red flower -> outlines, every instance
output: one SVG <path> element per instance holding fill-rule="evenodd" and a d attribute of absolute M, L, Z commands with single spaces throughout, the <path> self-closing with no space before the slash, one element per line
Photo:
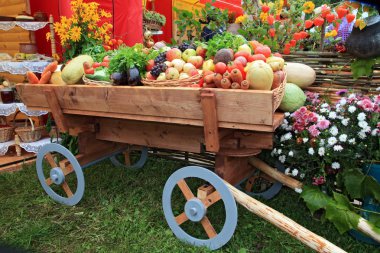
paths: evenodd
<path fill-rule="evenodd" d="M 324 21 L 324 19 L 320 17 L 318 17 L 314 19 L 314 25 L 318 27 L 319 26 L 323 25 Z"/>
<path fill-rule="evenodd" d="M 324 19 L 329 13 L 330 15 L 330 7 L 325 4 L 323 6 L 322 4 L 321 11 L 321 15 Z"/>
<path fill-rule="evenodd" d="M 275 19 L 273 15 L 269 15 L 268 14 L 267 21 L 269 25 L 273 25 L 275 20 Z"/>
<path fill-rule="evenodd" d="M 336 11 L 338 15 L 339 19 L 341 19 L 345 16 L 347 15 L 348 11 L 347 9 L 342 7 L 338 7 L 336 10 Z"/>
<path fill-rule="evenodd" d="M 302 35 L 299 33 L 294 33 L 293 35 L 293 39 L 297 41 L 301 39 L 302 39 Z"/>
<path fill-rule="evenodd" d="M 335 19 L 335 15 L 332 13 L 330 13 L 326 15 L 326 20 L 330 23 L 332 23 Z"/>
<path fill-rule="evenodd" d="M 296 42 L 297 42 L 294 38 L 292 41 L 291 39 L 289 43 L 291 47 L 295 47 L 296 46 Z"/>
<path fill-rule="evenodd" d="M 267 13 L 270 9 L 270 7 L 266 5 L 262 5 L 261 10 L 263 11 L 261 12 Z"/>
<path fill-rule="evenodd" d="M 279 13 L 277 16 L 276 14 L 276 20 L 279 21 L 281 20 L 281 17 Z"/>
<path fill-rule="evenodd" d="M 287 55 L 290 54 L 290 48 L 289 47 L 285 47 L 284 51 L 283 49 L 283 54 Z"/>
<path fill-rule="evenodd" d="M 268 32 L 270 37 L 274 37 L 275 35 L 275 29 L 271 28 L 270 28 Z"/>
<path fill-rule="evenodd" d="M 302 39 L 303 39 L 307 38 L 309 34 L 306 32 L 304 31 L 302 31 L 298 34 L 300 34 Z"/>
<path fill-rule="evenodd" d="M 313 22 L 312 20 L 306 20 L 305 23 L 305 28 L 308 29 L 312 27 L 314 23 Z"/>
<path fill-rule="evenodd" d="M 354 21 L 355 17 L 355 15 L 351 13 L 349 14 L 347 14 L 346 17 L 348 23 L 350 23 Z"/>

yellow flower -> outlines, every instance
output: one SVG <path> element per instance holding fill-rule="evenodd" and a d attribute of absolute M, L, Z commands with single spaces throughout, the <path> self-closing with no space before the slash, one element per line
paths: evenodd
<path fill-rule="evenodd" d="M 81 27 L 74 26 L 70 31 L 70 39 L 75 42 L 79 41 L 81 37 Z"/>
<path fill-rule="evenodd" d="M 354 24 L 355 27 L 359 27 L 360 30 L 364 29 L 366 27 L 366 23 L 365 21 L 361 19 L 357 19 L 355 22 L 355 26 Z"/>
<path fill-rule="evenodd" d="M 46 39 L 48 42 L 51 38 L 51 33 L 49 32 L 47 33 L 46 34 Z"/>
<path fill-rule="evenodd" d="M 332 37 L 331 32 L 326 32 L 325 35 L 326 38 L 331 37 L 331 35 Z"/>
<path fill-rule="evenodd" d="M 304 3 L 303 6 L 303 12 L 307 14 L 308 14 L 312 13 L 315 7 L 315 5 L 312 1 L 308 1 Z"/>
<path fill-rule="evenodd" d="M 333 37 L 337 36 L 337 31 L 336 30 L 332 30 L 331 33 L 332 38 Z"/>
<path fill-rule="evenodd" d="M 246 15 L 241 15 L 237 17 L 235 21 L 235 23 L 239 24 L 240 23 L 244 23 L 242 22 L 246 21 L 247 17 Z"/>
<path fill-rule="evenodd" d="M 106 11 L 102 9 L 100 12 L 100 16 L 103 17 L 108 18 L 112 17 L 112 14 L 108 12 L 106 12 Z"/>
<path fill-rule="evenodd" d="M 275 5 L 276 14 L 279 15 L 281 14 L 283 8 L 284 2 L 284 0 L 276 0 Z"/>
<path fill-rule="evenodd" d="M 262 23 L 266 22 L 268 15 L 268 13 L 261 12 L 260 17 L 260 19 Z"/>

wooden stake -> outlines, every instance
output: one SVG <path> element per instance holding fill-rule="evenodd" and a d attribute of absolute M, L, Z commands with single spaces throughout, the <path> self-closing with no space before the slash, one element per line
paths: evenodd
<path fill-rule="evenodd" d="M 319 252 L 328 253 L 342 253 L 347 252 L 333 244 L 324 238 L 318 235 L 303 227 L 297 223 L 286 216 L 240 191 L 225 181 L 225 183 L 230 190 L 234 197 L 237 202 L 246 208 L 253 213 L 264 219 L 268 221 L 285 232 L 286 232 L 309 247 Z"/>

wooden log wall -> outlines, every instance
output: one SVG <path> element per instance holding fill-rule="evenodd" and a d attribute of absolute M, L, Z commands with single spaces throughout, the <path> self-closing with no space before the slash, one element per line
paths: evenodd
<path fill-rule="evenodd" d="M 13 57 L 15 53 L 19 52 L 19 43 L 27 43 L 31 42 L 29 32 L 19 27 L 16 27 L 12 29 L 7 31 L 0 30 L 0 53 L 8 53 Z M 28 10 L 28 0 L 0 0 L 0 16 L 5 16 L 16 17 L 18 14 Z M 0 73 L 0 77 L 1 76 L 14 82 L 21 82 L 25 79 L 23 75 L 12 75 L 8 73 Z"/>

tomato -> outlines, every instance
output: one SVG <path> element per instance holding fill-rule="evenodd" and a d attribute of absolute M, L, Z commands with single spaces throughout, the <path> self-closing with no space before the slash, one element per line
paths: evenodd
<path fill-rule="evenodd" d="M 262 44 L 255 40 L 251 41 L 249 41 L 249 43 L 252 49 L 254 50 L 257 48 L 255 47 L 262 46 Z"/>
<path fill-rule="evenodd" d="M 109 66 L 109 62 L 103 62 L 102 61 L 101 66 L 106 67 L 108 68 Z"/>
<path fill-rule="evenodd" d="M 330 23 L 332 23 L 335 19 L 335 15 L 332 13 L 330 13 L 326 15 L 326 20 Z"/>
<path fill-rule="evenodd" d="M 352 21 L 355 19 L 355 15 L 351 13 L 349 14 L 347 14 L 346 17 L 348 23 L 354 22 Z"/>
<path fill-rule="evenodd" d="M 118 38 L 117 43 L 119 46 L 123 44 L 124 43 L 123 40 L 119 39 Z"/>
<path fill-rule="evenodd" d="M 105 57 L 104 55 L 103 62 L 110 62 L 110 59 L 108 55 L 106 55 Z"/>
<path fill-rule="evenodd" d="M 267 5 L 262 5 L 261 10 L 263 11 L 261 12 L 267 13 L 270 9 L 271 8 Z"/>
<path fill-rule="evenodd" d="M 336 10 L 337 14 L 338 14 L 338 18 L 341 19 L 345 16 L 347 15 L 348 11 L 347 9 L 342 7 L 338 7 Z"/>
<path fill-rule="evenodd" d="M 259 46 L 255 49 L 254 53 L 255 51 L 255 54 L 262 54 L 266 57 L 270 57 L 271 53 L 271 49 L 268 46 L 264 45 L 263 46 Z"/>
<path fill-rule="evenodd" d="M 255 54 L 251 56 L 250 55 L 249 62 L 250 62 L 258 60 L 264 60 L 262 61 L 266 62 L 266 58 L 265 55 L 260 53 L 261 54 Z"/>
<path fill-rule="evenodd" d="M 97 68 L 101 66 L 101 63 L 98 62 L 94 62 L 92 66 L 93 68 Z"/>
<path fill-rule="evenodd" d="M 308 29 L 312 27 L 314 23 L 313 22 L 312 20 L 306 20 L 305 23 L 305 28 Z"/>
<path fill-rule="evenodd" d="M 269 15 L 268 14 L 267 21 L 269 25 L 273 25 L 275 20 L 275 19 L 273 15 Z"/>
<path fill-rule="evenodd" d="M 222 62 L 219 62 L 215 64 L 215 67 L 214 72 L 223 75 L 227 69 L 227 65 L 226 64 Z"/>
<path fill-rule="evenodd" d="M 246 51 L 239 51 L 234 54 L 234 59 L 235 59 L 240 56 L 242 56 L 248 60 L 248 57 L 251 55 Z"/>
<path fill-rule="evenodd" d="M 302 37 L 301 33 L 294 33 L 293 35 L 293 39 L 297 41 L 302 39 Z"/>
<path fill-rule="evenodd" d="M 94 74 L 95 72 L 94 68 L 88 68 L 90 69 L 86 69 L 84 70 L 85 74 Z"/>
<path fill-rule="evenodd" d="M 270 37 L 274 37 L 275 35 L 275 29 L 274 28 L 270 28 L 268 32 Z"/>
<path fill-rule="evenodd" d="M 296 42 L 297 42 L 294 38 L 292 41 L 291 39 L 289 43 L 291 47 L 295 47 L 296 46 Z"/>
<path fill-rule="evenodd" d="M 321 17 L 318 17 L 314 19 L 314 25 L 318 27 L 319 26 L 323 25 L 324 21 L 325 20 Z"/>

